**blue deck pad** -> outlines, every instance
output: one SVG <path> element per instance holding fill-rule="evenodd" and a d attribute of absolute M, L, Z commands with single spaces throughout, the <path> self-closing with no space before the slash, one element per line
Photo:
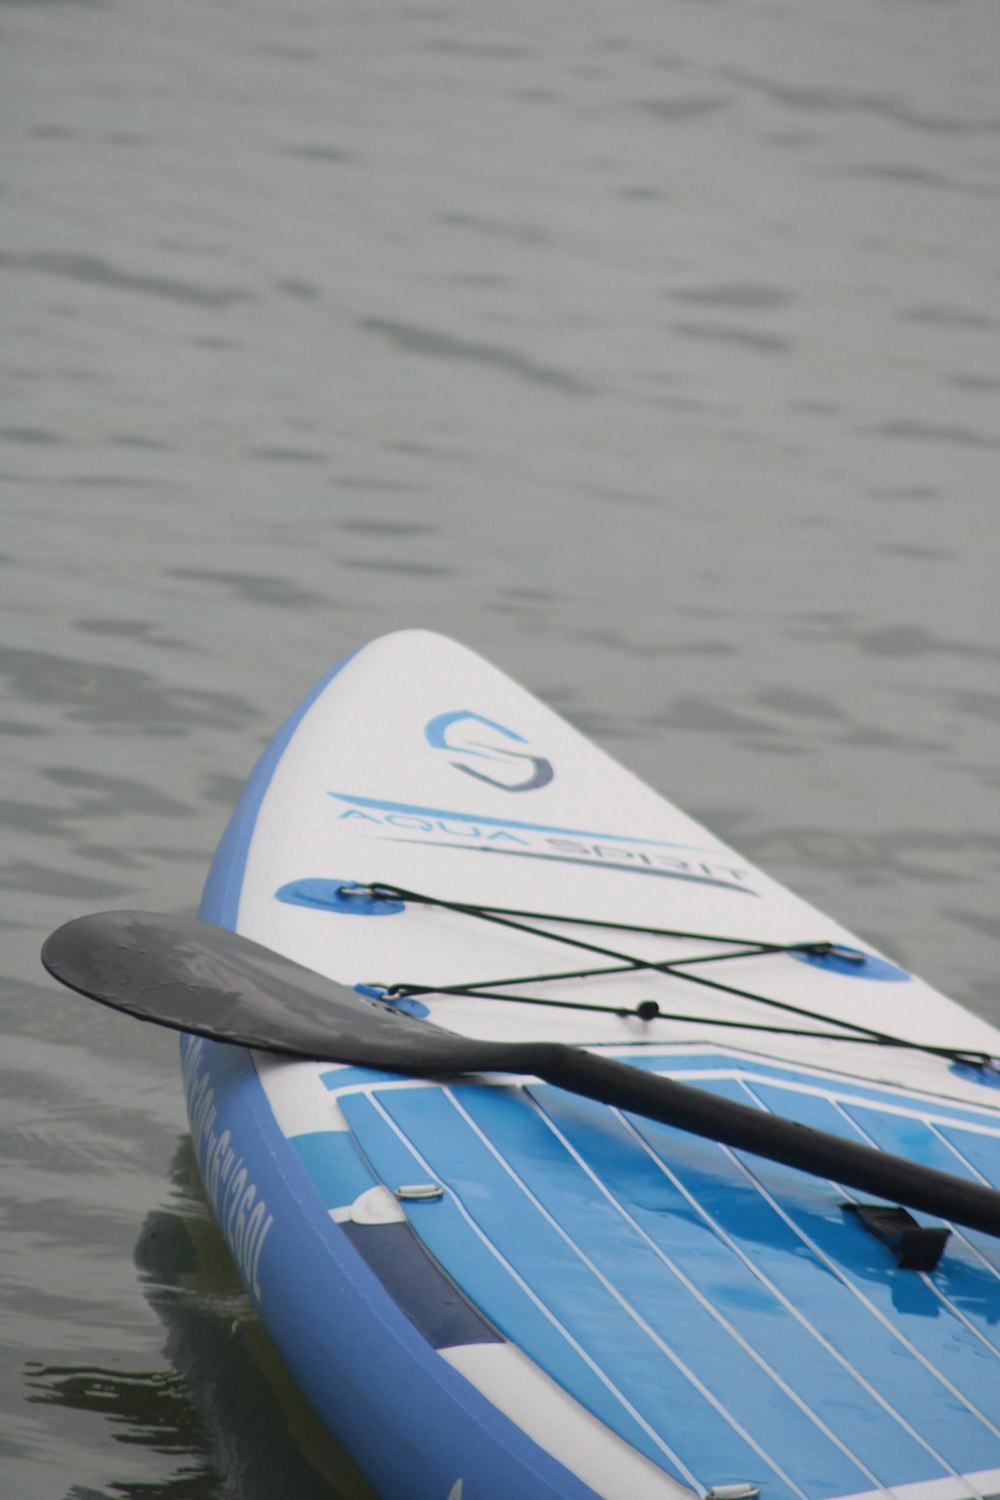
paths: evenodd
<path fill-rule="evenodd" d="M 856 1107 L 865 1111 L 856 1117 L 867 1135 L 886 1149 L 960 1175 L 976 1176 L 1000 1189 L 1000 1110 L 995 1106 L 956 1105 L 935 1096 L 925 1097 L 903 1089 L 849 1079 L 839 1075 L 773 1064 L 737 1053 L 664 1054 L 653 1051 L 628 1056 L 629 1065 L 649 1071 L 667 1071 L 671 1074 L 712 1071 L 739 1078 L 754 1090 L 758 1083 L 788 1084 L 793 1089 L 824 1087 L 849 1115 Z M 1000 1274 L 1000 1240 L 965 1228 L 960 1233 L 976 1250 L 979 1264 L 984 1260 Z M 1000 1316 L 1000 1286 L 992 1291 L 978 1280 L 974 1289 L 977 1309 L 982 1293 L 982 1311 L 996 1337 Z M 936 1275 L 950 1275 L 960 1245 L 953 1239 Z M 789 1092 L 774 1096 L 783 1113 L 794 1111 Z M 904 1121 L 915 1121 L 914 1134 L 895 1134 Z M 939 1155 L 940 1139 L 955 1147 Z M 899 1109 L 912 1112 L 902 1116 L 892 1112 Z M 948 1122 L 954 1122 L 957 1133 L 953 1136 Z M 920 1116 L 933 1117 L 933 1126 Z"/>
<path fill-rule="evenodd" d="M 850 1358 L 943 1460 L 960 1473 L 1000 1466 L 1000 1434 L 961 1400 L 947 1382 L 962 1389 L 983 1372 L 983 1347 L 916 1274 L 886 1265 L 886 1252 L 855 1219 L 839 1210 L 840 1194 L 830 1183 L 745 1153 L 737 1153 L 759 1184 L 780 1204 L 798 1237 L 800 1256 L 808 1236 L 826 1267 L 827 1293 L 822 1299 L 825 1332 Z M 852 1129 L 829 1100 L 782 1089 L 775 1098 L 762 1086 L 755 1086 L 760 1096 L 793 1118 L 848 1135 Z M 737 1084 L 719 1082 L 703 1086 L 725 1097 L 747 1102 L 752 1096 Z M 1000 1380 L 989 1394 L 977 1387 L 976 1398 L 989 1397 L 991 1422 L 999 1416 Z M 943 1373 L 941 1379 L 919 1358 L 920 1353 Z"/>
<path fill-rule="evenodd" d="M 963 1130 L 940 1123 L 936 1128 L 942 1138 L 958 1155 L 971 1173 L 992 1187 L 1000 1189 L 1000 1140 L 971 1130 Z M 962 1232 L 984 1261 L 1000 1276 L 1000 1242 L 996 1237 L 970 1231 Z M 1000 1316 L 998 1309 L 999 1288 L 995 1288 L 990 1296 L 987 1314 L 991 1319 L 995 1336 Z"/>
<path fill-rule="evenodd" d="M 1000 1138 L 946 1127 L 940 1133 L 925 1120 L 853 1104 L 843 1105 L 844 1112 L 859 1125 L 865 1137 L 883 1149 L 960 1177 L 978 1180 L 969 1163 L 980 1154 L 998 1177 L 996 1163 L 1000 1162 Z M 960 1227 L 954 1229 L 945 1253 L 931 1277 L 934 1285 L 1000 1354 L 1000 1241 L 993 1237 Z M 993 1378 L 1000 1382 L 1000 1365 Z"/>
<path fill-rule="evenodd" d="M 928 1277 L 898 1271 L 888 1250 L 863 1230 L 850 1236 L 851 1253 L 843 1267 L 851 1278 L 907 1338 L 989 1420 L 1000 1429 L 1000 1362 L 990 1371 L 983 1358 L 991 1358 L 977 1337 L 938 1295 L 939 1271 Z M 960 1163 L 935 1136 L 925 1122 L 852 1106 L 848 1112 L 840 1111 L 832 1101 L 757 1085 L 752 1091 L 770 1109 L 779 1110 L 804 1123 L 857 1140 L 859 1135 L 850 1118 L 855 1115 L 863 1130 L 873 1132 L 877 1127 L 889 1150 L 899 1149 L 910 1158 L 964 1175 Z M 1000 1282 L 987 1271 L 977 1275 L 971 1265 L 980 1303 L 987 1287 L 994 1304 L 994 1317 L 1000 1310 Z M 953 1236 L 940 1265 L 962 1265 L 961 1242 Z M 935 1146 L 941 1151 L 937 1160 L 930 1160 Z M 888 1144 L 897 1131 L 900 1137 L 895 1145 Z M 996 1151 L 1000 1142 L 988 1137 Z M 972 1133 L 961 1131 L 963 1139 Z"/>
<path fill-rule="evenodd" d="M 706 1220 L 615 1112 L 547 1085 L 531 1087 L 530 1093 L 572 1148 L 586 1158 L 592 1170 L 639 1227 L 812 1412 L 820 1413 L 824 1424 L 837 1442 L 873 1476 L 854 1490 L 873 1487 L 873 1483 L 897 1484 L 928 1477 L 927 1453 L 782 1300 L 778 1275 L 770 1286 L 752 1230 L 737 1241 L 738 1251 Z M 699 1158 L 702 1176 L 715 1169 L 718 1155 L 726 1181 L 716 1184 L 720 1193 L 735 1196 L 746 1191 L 730 1181 L 733 1167 L 712 1144 L 687 1138 L 686 1159 Z M 809 1491 L 817 1496 L 851 1493 L 851 1484 L 840 1479 L 846 1459 L 838 1456 Z M 718 1325 L 709 1335 L 717 1358 L 726 1359 L 732 1342 Z M 818 1426 L 802 1450 L 824 1454 Z M 784 1460 L 784 1432 L 795 1438 L 794 1428 L 784 1429 L 779 1453 Z M 664 1307 L 671 1316 L 680 1288 Z M 772 1255 L 780 1264 L 780 1247 Z"/>
<path fill-rule="evenodd" d="M 867 1315 L 848 1286 L 810 1250 L 791 1226 L 726 1152 L 681 1131 L 632 1116 L 630 1122 L 664 1166 L 711 1219 L 742 1248 L 758 1272 L 786 1298 L 869 1392 L 882 1396 L 884 1418 L 875 1430 L 886 1451 L 886 1467 L 899 1464 L 898 1484 L 939 1477 L 947 1469 L 926 1446 L 925 1416 L 955 1446 L 937 1415 L 939 1383 L 927 1376 L 872 1316 Z M 839 1232 L 852 1229 L 826 1185 L 788 1169 L 774 1168 L 774 1177 L 767 1180 L 767 1188 L 790 1217 L 800 1204 L 811 1221 L 828 1214 Z M 766 1165 L 756 1158 L 747 1158 L 748 1165 L 763 1179 Z"/>
<path fill-rule="evenodd" d="M 432 1172 L 457 1197 L 508 1266 L 533 1290 L 570 1338 L 585 1347 L 628 1404 L 663 1435 L 702 1490 L 731 1477 L 765 1486 L 769 1500 L 790 1500 L 801 1495 L 762 1447 L 743 1433 L 716 1392 L 699 1385 L 614 1296 L 592 1265 L 580 1257 L 513 1178 L 442 1089 L 384 1090 L 378 1102 L 416 1148 Z M 480 1288 L 470 1281 L 461 1247 L 444 1243 L 434 1249 L 447 1270 L 514 1342 L 540 1363 L 544 1363 L 517 1325 L 505 1325 L 484 1301 Z M 368 1136 L 357 1119 L 354 1099 L 346 1100 L 344 1108 L 368 1155 Z M 583 1395 L 560 1368 L 548 1372 L 583 1402 Z M 622 1431 L 620 1415 L 604 1410 L 597 1413 L 615 1430 Z M 563 1166 L 572 1173 L 572 1159 L 564 1153 Z M 858 1490 L 856 1470 L 846 1488 Z M 421 1234 L 426 1216 L 412 1222 Z M 526 1115 L 530 1107 L 521 1099 L 517 1104 Z M 845 1493 L 839 1484 L 825 1494 Z"/>
<path fill-rule="evenodd" d="M 289 1143 L 301 1162 L 321 1197 L 323 1206 L 327 1210 L 346 1206 L 378 1183 L 378 1179 L 365 1163 L 350 1132 L 341 1130 L 304 1133 L 290 1139 Z"/>
<path fill-rule="evenodd" d="M 338 1065 L 320 1076 L 326 1090 L 336 1093 L 349 1088 L 368 1087 L 376 1083 L 392 1084 L 400 1082 L 400 1075 L 386 1071 L 348 1065 Z"/>
<path fill-rule="evenodd" d="M 948 1142 L 990 1186 L 1000 1189 L 1000 1140 L 996 1137 L 943 1125 L 940 1132 Z"/>
<path fill-rule="evenodd" d="M 693 1223 L 693 1210 L 644 1157 L 649 1169 L 639 1194 L 657 1205 L 647 1219 L 657 1220 L 658 1247 L 649 1244 L 625 1204 L 611 1200 L 519 1090 L 463 1086 L 452 1092 L 477 1127 L 501 1150 L 525 1187 L 538 1198 L 596 1271 L 614 1286 L 628 1308 L 675 1354 L 743 1430 L 752 1434 L 775 1468 L 811 1497 L 844 1495 L 870 1487 L 873 1475 L 850 1457 L 791 1396 L 800 1374 L 786 1358 L 786 1385 L 766 1377 L 745 1343 L 713 1315 L 713 1289 L 693 1288 L 706 1280 L 702 1257 L 713 1234 Z M 604 1179 L 606 1127 L 617 1137 L 618 1155 L 637 1156 L 636 1143 L 610 1111 L 594 1105 L 576 1124 L 574 1146 Z M 679 1276 L 673 1267 L 675 1241 L 694 1240 L 689 1267 Z M 786 1319 L 774 1298 L 766 1314 L 756 1320 L 757 1326 Z M 759 1304 L 762 1300 L 748 1273 L 741 1289 Z M 716 1239 L 715 1245 L 729 1261 L 733 1255 Z M 689 1285 L 681 1277 L 693 1272 Z M 675 1215 L 682 1221 L 675 1234 Z"/>
<path fill-rule="evenodd" d="M 430 1252 L 471 1296 L 490 1320 L 600 1420 L 675 1478 L 692 1483 L 694 1478 L 668 1461 L 663 1451 L 620 1403 L 594 1370 L 547 1316 L 474 1229 L 451 1192 L 440 1200 L 425 1202 L 411 1200 L 407 1205 L 408 1219 Z M 338 1101 L 375 1172 L 390 1187 L 425 1177 L 429 1169 L 399 1136 L 369 1097 L 357 1092 Z"/>
<path fill-rule="evenodd" d="M 621 1060 L 636 1068 L 673 1075 L 694 1072 L 738 1076 L 752 1083 L 754 1079 L 822 1089 L 830 1095 L 923 1110 L 938 1117 L 1000 1130 L 1000 1109 L 992 1099 L 980 1106 L 957 1104 L 935 1097 L 927 1099 L 903 1088 L 861 1081 L 839 1074 L 766 1062 L 751 1055 L 734 1052 L 713 1052 L 678 1054 L 650 1049 L 620 1055 Z"/>

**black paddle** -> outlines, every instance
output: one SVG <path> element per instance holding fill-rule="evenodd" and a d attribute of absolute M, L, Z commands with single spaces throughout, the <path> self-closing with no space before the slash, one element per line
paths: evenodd
<path fill-rule="evenodd" d="M 633 1067 L 612 1058 L 556 1042 L 502 1042 L 463 1037 L 330 980 L 246 938 L 190 918 L 128 911 L 97 914 L 71 921 L 50 936 L 42 948 L 42 963 L 58 981 L 100 1002 L 156 1024 L 229 1043 L 321 1061 L 327 1060 L 418 1076 L 442 1077 L 477 1072 L 525 1074 L 634 1113 L 1000 1237 L 1000 1192 Z"/>

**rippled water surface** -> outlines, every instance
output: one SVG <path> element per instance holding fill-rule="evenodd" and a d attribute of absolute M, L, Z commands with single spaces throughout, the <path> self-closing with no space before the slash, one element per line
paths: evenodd
<path fill-rule="evenodd" d="M 5 0 L 0 7 L 0 276 L 4 306 L 0 564 L 3 767 L 3 1359 L 0 1372 L 5 1497 L 362 1497 L 367 1493 L 311 1417 L 254 1320 L 205 1208 L 192 1164 L 172 1039 L 55 994 L 35 958 L 41 938 L 63 919 L 104 905 L 193 910 L 216 839 L 261 744 L 316 679 L 351 646 L 401 624 L 436 627 L 485 652 L 744 852 L 965 1003 L 1000 1019 L 998 487 L 1000 438 L 1000 10 L 993 0 L 676 0 L 482 5 L 191 0 Z"/>

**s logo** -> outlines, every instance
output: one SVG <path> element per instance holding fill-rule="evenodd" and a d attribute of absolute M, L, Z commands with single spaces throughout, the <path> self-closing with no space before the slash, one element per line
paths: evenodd
<path fill-rule="evenodd" d="M 553 766 L 546 758 L 512 748 L 512 744 L 526 746 L 527 742 L 522 735 L 477 713 L 461 710 L 437 715 L 425 725 L 425 738 L 432 748 L 452 752 L 451 766 L 476 779 L 510 792 L 537 790 L 552 781 L 554 774 Z M 468 764 L 469 760 L 488 764 L 489 768 Z"/>

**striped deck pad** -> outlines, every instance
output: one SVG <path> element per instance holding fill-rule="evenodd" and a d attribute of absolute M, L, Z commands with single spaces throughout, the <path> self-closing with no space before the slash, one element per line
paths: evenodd
<path fill-rule="evenodd" d="M 928 1275 L 898 1269 L 890 1253 L 838 1205 L 852 1196 L 835 1185 L 537 1083 L 437 1085 L 338 1067 L 323 1075 L 351 1130 L 296 1137 L 292 1142 L 331 1211 L 377 1183 L 440 1182 L 447 1191 L 436 1201 L 406 1203 L 408 1220 L 429 1253 L 496 1327 L 594 1414 L 673 1477 L 701 1492 L 722 1482 L 756 1482 L 765 1500 L 824 1500 L 933 1481 L 925 1495 L 966 1496 L 1000 1490 L 1000 1242 L 967 1230 L 954 1231 L 938 1268 Z M 820 1074 L 714 1053 L 700 1057 L 631 1057 L 634 1064 L 683 1075 L 703 1087 L 1000 1188 L 1000 1112 L 953 1107 Z"/>

